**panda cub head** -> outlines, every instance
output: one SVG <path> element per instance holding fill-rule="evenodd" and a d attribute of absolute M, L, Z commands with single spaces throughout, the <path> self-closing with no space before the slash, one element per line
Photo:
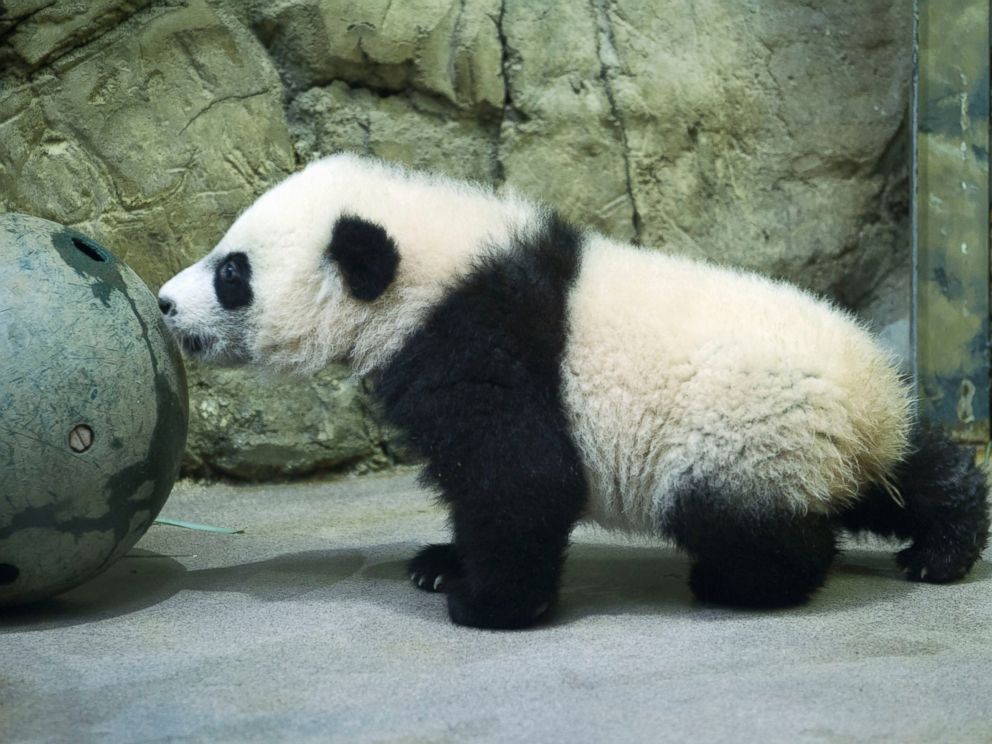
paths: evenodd
<path fill-rule="evenodd" d="M 540 209 L 513 193 L 497 196 L 491 188 L 403 170 L 377 160 L 340 153 L 314 162 L 263 194 L 234 223 L 210 254 L 170 279 L 159 292 L 159 304 L 167 324 L 188 356 L 217 366 L 254 365 L 282 371 L 311 372 L 335 361 L 350 361 L 359 373 L 368 372 L 384 362 L 459 274 L 470 269 L 475 257 L 507 243 L 509 236 L 540 220 Z"/>
<path fill-rule="evenodd" d="M 249 364 L 285 371 L 309 372 L 335 361 L 350 361 L 360 372 L 372 369 L 402 342 L 403 335 L 444 290 L 447 283 L 486 245 L 494 245 L 532 216 L 532 206 L 517 198 L 497 198 L 491 189 L 449 181 L 441 177 L 410 173 L 376 160 L 341 153 L 316 162 L 272 188 L 246 210 L 207 256 L 169 280 L 160 290 L 159 303 L 166 322 L 188 356 L 204 362 L 228 366 Z"/>
<path fill-rule="evenodd" d="M 283 181 L 261 197 L 238 218 L 211 253 L 170 279 L 159 292 L 159 303 L 167 324 L 188 356 L 209 363 L 228 366 L 249 364 L 299 370 L 317 368 L 329 362 L 347 358 L 357 332 L 395 282 L 400 262 L 398 246 L 377 217 L 380 211 L 371 172 L 379 167 L 385 176 L 386 166 L 350 156 L 337 156 L 319 162 Z"/>

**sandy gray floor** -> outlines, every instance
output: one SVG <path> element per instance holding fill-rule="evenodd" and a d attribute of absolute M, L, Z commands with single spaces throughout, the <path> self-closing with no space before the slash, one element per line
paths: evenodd
<path fill-rule="evenodd" d="M 401 742 L 466 741 L 879 741 L 992 742 L 992 565 L 983 561 L 967 581 L 949 586 L 914 585 L 901 580 L 886 550 L 851 548 L 824 589 L 805 609 L 771 613 L 740 613 L 696 605 L 684 585 L 688 564 L 670 548 L 618 542 L 602 533 L 579 531 L 569 562 L 560 610 L 552 626 L 520 633 L 480 632 L 450 626 L 440 596 L 417 591 L 406 580 L 402 564 L 419 543 L 444 537 L 443 517 L 408 476 L 277 487 L 178 486 L 164 515 L 247 529 L 244 535 L 220 535 L 156 525 L 133 552 L 95 582 L 37 608 L 0 614 L 0 741 L 284 741 Z"/>

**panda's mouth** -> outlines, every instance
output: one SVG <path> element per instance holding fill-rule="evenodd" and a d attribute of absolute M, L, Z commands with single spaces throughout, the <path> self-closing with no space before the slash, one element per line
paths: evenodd
<path fill-rule="evenodd" d="M 191 355 L 200 355 L 209 352 L 216 342 L 216 338 L 210 336 L 199 334 L 194 334 L 180 333 L 177 334 L 180 344 L 185 352 Z"/>

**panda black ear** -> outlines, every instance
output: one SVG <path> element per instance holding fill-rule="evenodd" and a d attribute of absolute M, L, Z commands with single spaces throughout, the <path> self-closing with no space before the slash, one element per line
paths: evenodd
<path fill-rule="evenodd" d="M 326 254 L 328 259 L 337 263 L 352 296 L 361 301 L 372 301 L 381 296 L 394 280 L 399 260 L 399 254 L 395 243 L 382 226 L 356 216 L 346 215 L 339 218 L 335 224 Z"/>

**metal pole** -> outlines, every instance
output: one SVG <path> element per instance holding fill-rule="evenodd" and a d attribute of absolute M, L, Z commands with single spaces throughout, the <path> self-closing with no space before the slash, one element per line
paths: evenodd
<path fill-rule="evenodd" d="M 913 124 L 913 303 L 912 316 L 913 366 L 922 417 L 947 427 L 960 442 L 985 443 L 989 438 L 989 98 L 990 0 L 916 0 L 914 5 Z"/>

